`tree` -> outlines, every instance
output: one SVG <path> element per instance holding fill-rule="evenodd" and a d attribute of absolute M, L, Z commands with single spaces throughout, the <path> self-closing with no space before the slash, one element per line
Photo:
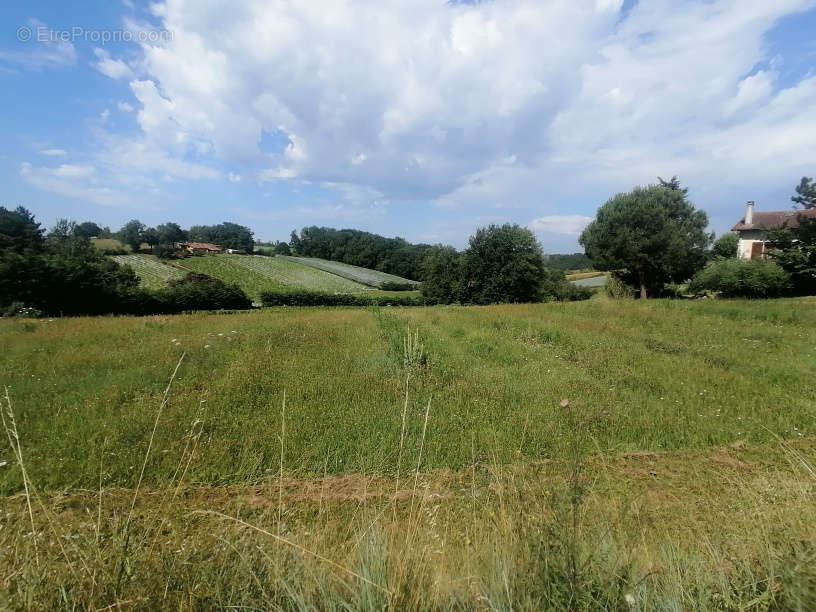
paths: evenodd
<path fill-rule="evenodd" d="M 791 200 L 806 209 L 816 208 L 816 181 L 812 178 L 806 177 L 802 177 L 800 183 L 795 189 L 797 196 L 792 196 Z"/>
<path fill-rule="evenodd" d="M 723 235 L 713 243 L 712 254 L 716 257 L 728 259 L 737 257 L 739 238 L 738 233 L 730 232 Z"/>
<path fill-rule="evenodd" d="M 251 229 L 232 222 L 224 222 L 220 224 L 209 226 L 194 226 L 189 229 L 188 234 L 190 240 L 206 242 L 217 244 L 223 248 L 228 248 L 241 250 L 251 253 L 254 247 L 254 237 Z"/>
<path fill-rule="evenodd" d="M 706 250 L 713 237 L 705 231 L 708 221 L 706 213 L 695 209 L 682 190 L 653 185 L 646 187 L 636 187 L 632 192 L 615 195 L 598 209 L 596 217 L 582 233 L 579 242 L 599 270 L 626 270 L 633 283 L 639 287 L 641 298 L 647 298 L 647 290 L 660 292 L 667 282 L 682 282 L 690 278 L 706 262 Z"/>
<path fill-rule="evenodd" d="M 772 230 L 769 234 L 770 247 L 769 251 L 770 257 L 791 275 L 794 292 L 800 295 L 816 295 L 816 219 L 799 216 L 797 227 L 792 228 L 786 227 Z"/>
<path fill-rule="evenodd" d="M 126 244 L 130 246 L 133 251 L 137 252 L 140 248 L 143 241 L 143 234 L 147 227 L 141 221 L 134 219 L 126 223 L 119 232 L 119 239 Z"/>
<path fill-rule="evenodd" d="M 44 231 L 35 220 L 33 214 L 24 207 L 20 206 L 13 210 L 0 206 L 0 253 L 16 252 L 21 254 L 25 252 L 42 250 L 44 244 L 43 237 Z"/>
<path fill-rule="evenodd" d="M 142 234 L 142 242 L 147 243 L 151 248 L 152 251 L 160 242 L 158 231 L 154 228 L 150 227 L 146 228 Z"/>
<path fill-rule="evenodd" d="M 284 255 L 286 256 L 291 255 L 291 249 L 289 244 L 285 242 L 279 241 L 274 244 L 274 253 L 278 255 Z"/>
<path fill-rule="evenodd" d="M 658 176 L 659 185 L 666 188 L 673 190 L 679 191 L 686 195 L 689 189 L 682 187 L 677 176 L 675 174 L 669 181 L 665 180 L 661 177 Z"/>
<path fill-rule="evenodd" d="M 290 240 L 289 244 L 291 251 L 296 254 L 299 254 L 300 243 L 300 239 L 296 230 L 292 230 L 290 236 Z"/>
<path fill-rule="evenodd" d="M 86 222 L 80 223 L 75 226 L 74 231 L 77 235 L 86 238 L 100 237 L 104 230 L 97 224 L 87 220 Z"/>
<path fill-rule="evenodd" d="M 427 251 L 422 263 L 422 278 L 421 291 L 424 296 L 440 303 L 452 303 L 462 300 L 462 279 L 463 257 L 453 247 L 438 245 Z"/>
<path fill-rule="evenodd" d="M 479 304 L 514 302 L 532 302 L 541 300 L 541 287 L 545 269 L 543 252 L 533 232 L 528 229 L 515 224 L 505 224 L 500 226 L 494 225 L 480 229 L 469 239 L 469 248 L 465 251 L 462 264 L 462 271 L 465 284 L 463 291 L 467 301 Z"/>
<path fill-rule="evenodd" d="M 173 222 L 169 222 L 159 225 L 155 228 L 158 235 L 159 244 L 164 245 L 172 245 L 177 242 L 182 242 L 186 238 L 184 230 L 177 224 Z"/>

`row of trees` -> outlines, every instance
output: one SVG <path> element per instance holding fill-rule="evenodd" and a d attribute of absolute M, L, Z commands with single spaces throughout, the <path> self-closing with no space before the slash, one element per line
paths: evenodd
<path fill-rule="evenodd" d="M 243 250 L 249 253 L 253 252 L 254 240 L 252 229 L 229 221 L 216 225 L 195 225 L 186 230 L 182 229 L 177 223 L 169 222 L 153 227 L 149 227 L 137 219 L 126 222 L 117 235 L 120 241 L 129 246 L 134 251 L 138 251 L 142 244 L 147 244 L 154 250 L 158 247 L 160 252 L 171 248 L 175 242 L 192 241 L 214 243 L 226 248 Z"/>
<path fill-rule="evenodd" d="M 461 253 L 452 247 L 438 246 L 429 248 L 421 264 L 422 292 L 425 297 L 438 303 L 471 303 L 476 304 L 534 302 L 550 299 L 581 299 L 589 297 L 589 292 L 567 283 L 563 271 L 547 267 L 542 248 L 532 231 L 514 224 L 505 224 L 479 229 L 469 240 L 469 247 Z"/>
<path fill-rule="evenodd" d="M 297 255 L 327 259 L 376 270 L 414 280 L 421 280 L 422 262 L 426 254 L 432 247 L 427 244 L 412 244 L 401 238 L 389 238 L 363 231 L 350 229 L 336 229 L 323 227 L 311 226 L 302 229 L 299 233 L 292 231 L 289 247 Z"/>
<path fill-rule="evenodd" d="M 22 207 L 12 210 L 0 206 L 0 311 L 11 314 L 22 312 L 60 315 L 120 313 L 141 314 L 177 312 L 198 309 L 249 308 L 252 302 L 237 286 L 227 285 L 217 279 L 195 274 L 171 283 L 164 290 L 152 291 L 139 287 L 139 281 L 132 267 L 120 265 L 93 246 L 83 225 L 61 219 L 47 235 L 31 212 Z"/>

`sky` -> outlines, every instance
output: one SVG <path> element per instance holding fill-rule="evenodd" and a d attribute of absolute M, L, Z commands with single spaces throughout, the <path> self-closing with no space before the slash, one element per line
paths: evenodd
<path fill-rule="evenodd" d="M 184 226 L 232 221 L 250 226 L 259 240 L 286 240 L 292 229 L 310 225 L 357 228 L 419 242 L 464 245 L 476 227 L 511 221 L 534 229 L 547 253 L 578 251 L 578 235 L 602 203 L 615 194 L 677 174 L 695 205 L 708 213 L 712 231 L 725 232 L 743 215 L 745 200 L 756 200 L 758 210 L 786 209 L 801 176 L 816 176 L 816 0 L 486 0 L 469 2 L 437 0 L 166 0 L 152 3 L 132 0 L 2 2 L 0 14 L 0 206 L 27 206 L 46 227 L 60 219 L 93 220 L 116 229 L 134 217 L 152 226 L 172 219 Z"/>

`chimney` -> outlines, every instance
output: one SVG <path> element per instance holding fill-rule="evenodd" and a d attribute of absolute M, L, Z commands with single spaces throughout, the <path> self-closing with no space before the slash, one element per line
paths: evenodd
<path fill-rule="evenodd" d="M 754 211 L 755 203 L 754 201 L 748 201 L 746 207 L 746 211 L 745 215 L 744 224 L 749 226 L 753 224 L 753 215 Z"/>

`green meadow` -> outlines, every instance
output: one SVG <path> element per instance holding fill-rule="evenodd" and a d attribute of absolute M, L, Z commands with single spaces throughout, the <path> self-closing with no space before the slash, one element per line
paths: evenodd
<path fill-rule="evenodd" d="M 816 402 L 816 301 L 809 299 L 762 301 L 593 301 L 504 306 L 358 309 L 268 309 L 249 313 L 0 321 L 0 373 L 6 429 L 17 433 L 0 445 L 2 516 L 0 567 L 10 608 L 25 608 L 28 600 L 85 610 L 126 603 L 137 608 L 376 609 L 808 609 L 816 600 L 813 430 Z"/>

